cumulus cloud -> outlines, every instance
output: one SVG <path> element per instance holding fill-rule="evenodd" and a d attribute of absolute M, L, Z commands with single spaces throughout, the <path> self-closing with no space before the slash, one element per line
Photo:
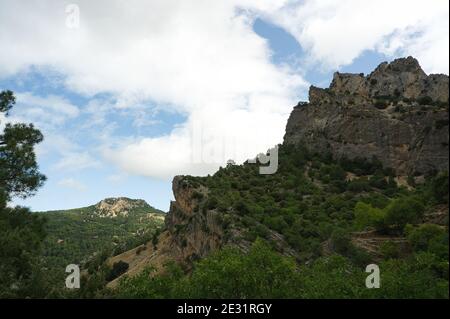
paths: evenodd
<path fill-rule="evenodd" d="M 272 12 L 260 12 L 264 16 L 283 27 L 295 37 L 308 55 L 309 63 L 318 63 L 328 69 L 333 69 L 349 64 L 362 53 L 367 50 L 374 50 L 391 56 L 412 55 L 419 59 L 426 72 L 439 73 L 449 73 L 449 2 L 445 0 L 424 1 L 420 0 L 398 0 L 394 1 L 386 0 L 323 0 L 319 1 L 307 0 L 305 1 L 291 1 L 287 4 Z"/>
<path fill-rule="evenodd" d="M 273 65 L 268 42 L 254 32 L 252 27 L 255 17 L 262 17 L 282 27 L 296 38 L 306 53 L 309 67 L 318 63 L 329 70 L 348 64 L 366 50 L 375 50 L 391 55 L 412 54 L 419 58 L 427 72 L 448 72 L 448 2 L 437 0 L 431 5 L 423 1 L 372 1 L 350 0 L 298 1 L 240 0 L 214 1 L 208 0 L 186 1 L 79 1 L 80 27 L 67 28 L 66 1 L 43 0 L 38 2 L 1 1 L 0 6 L 0 78 L 25 72 L 32 66 L 43 66 L 62 74 L 62 81 L 68 90 L 93 98 L 84 110 L 91 115 L 92 122 L 85 124 L 97 128 L 103 144 L 101 150 L 104 157 L 129 173 L 151 176 L 166 177 L 176 174 L 204 174 L 212 172 L 229 158 L 240 162 L 282 141 L 285 124 L 292 107 L 300 97 L 304 97 L 308 83 L 288 65 Z M 117 138 L 110 135 L 114 124 L 107 121 L 104 116 L 112 109 L 130 109 L 147 104 L 156 105 L 184 115 L 187 120 L 166 135 Z M 82 151 L 77 156 L 61 161 L 60 168 L 81 163 L 80 168 L 93 162 Z M 154 120 L 142 119 L 138 111 L 135 126 L 155 124 Z M 98 93 L 112 95 L 114 102 L 100 100 Z M 65 109 L 64 116 L 70 116 L 68 105 L 60 104 L 57 108 Z"/>

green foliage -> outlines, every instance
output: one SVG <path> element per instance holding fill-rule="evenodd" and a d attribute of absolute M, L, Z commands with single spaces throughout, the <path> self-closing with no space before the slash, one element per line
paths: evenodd
<path fill-rule="evenodd" d="M 400 247 L 395 243 L 391 241 L 387 241 L 383 243 L 380 248 L 380 251 L 382 255 L 385 259 L 399 258 L 400 256 Z"/>
<path fill-rule="evenodd" d="M 436 225 L 430 224 L 423 224 L 415 227 L 408 225 L 405 230 L 407 237 L 415 251 L 427 251 L 434 254 L 440 258 L 448 260 L 449 256 L 448 245 L 449 239 L 448 232 L 444 229 Z"/>
<path fill-rule="evenodd" d="M 294 261 L 279 255 L 274 252 L 263 242 L 260 240 L 255 242 L 248 254 L 244 255 L 236 250 L 230 249 L 226 249 L 206 259 L 202 260 L 196 265 L 193 273 L 182 286 L 182 290 L 183 294 L 191 298 L 284 298 L 295 295 L 296 291 L 296 287 L 293 283 L 298 271 Z"/>
<path fill-rule="evenodd" d="M 37 265 L 37 254 L 41 248 L 41 243 L 45 236 L 43 219 L 31 214 L 28 209 L 19 207 L 13 208 L 9 208 L 2 206 L 0 212 L 0 298 L 19 297 L 24 297 L 28 295 L 33 283 L 33 272 Z"/>
<path fill-rule="evenodd" d="M 424 213 L 424 205 L 420 201 L 413 197 L 402 197 L 392 201 L 386 208 L 385 223 L 399 230 L 403 230 L 406 224 L 411 223 L 417 223 Z"/>
<path fill-rule="evenodd" d="M 1 113 L 5 113 L 5 115 L 8 115 L 9 110 L 15 105 L 16 101 L 15 97 L 12 91 L 8 90 L 0 92 L 0 111 Z"/>
<path fill-rule="evenodd" d="M 355 205 L 354 212 L 355 217 L 354 224 L 357 229 L 361 230 L 369 227 L 373 227 L 380 231 L 387 231 L 391 228 L 397 231 L 402 231 L 407 224 L 411 223 L 411 224 L 419 222 L 424 213 L 425 208 L 422 202 L 415 196 L 406 196 L 391 200 L 389 204 L 384 209 L 374 208 L 372 205 L 361 202 L 359 202 Z"/>
<path fill-rule="evenodd" d="M 432 195 L 437 202 L 437 203 L 441 203 L 448 204 L 449 200 L 449 177 L 448 172 L 441 172 L 437 177 L 432 180 L 431 187 Z"/>
<path fill-rule="evenodd" d="M 0 298 L 31 297 L 41 297 L 45 290 L 43 288 L 45 280 L 38 271 L 38 255 L 41 243 L 45 236 L 43 219 L 30 214 L 28 209 L 20 207 L 7 207 L 7 203 L 15 196 L 25 198 L 33 194 L 41 186 L 45 179 L 43 175 L 39 173 L 33 146 L 42 141 L 43 137 L 39 130 L 35 129 L 32 124 L 17 123 L 13 124 L 7 123 L 0 135 L 0 261 Z M 6 117 L 15 103 L 15 97 L 11 91 L 2 91 L 0 95 L 0 110 Z"/>
<path fill-rule="evenodd" d="M 385 217 L 385 213 L 382 209 L 373 207 L 372 205 L 362 202 L 358 202 L 355 206 L 354 211 L 355 221 L 354 221 L 356 229 L 361 230 L 365 229 L 368 227 L 376 227 L 382 225 L 383 221 Z"/>
<path fill-rule="evenodd" d="M 412 256 L 406 259 L 390 259 L 383 262 L 379 265 L 381 273 L 381 289 L 371 289 L 369 296 L 373 298 L 390 298 L 394 299 L 401 298 L 449 298 L 448 273 L 448 262 L 443 263 L 436 258 L 433 254 L 425 253 L 421 253 Z M 447 273 L 447 278 L 445 278 L 445 268 Z"/>
<path fill-rule="evenodd" d="M 247 255 L 235 249 L 227 248 L 217 252 L 208 257 L 201 260 L 196 264 L 191 276 L 184 276 L 180 268 L 172 265 L 161 275 L 152 277 L 152 270 L 150 269 L 135 277 L 122 279 L 118 291 L 118 297 L 143 298 L 285 298 L 296 295 L 298 290 L 295 279 L 298 275 L 298 269 L 295 262 L 272 251 L 268 245 L 259 239 L 254 244 Z"/>
<path fill-rule="evenodd" d="M 363 270 L 355 266 L 345 257 L 337 255 L 327 257 L 323 257 L 316 260 L 310 265 L 303 267 L 298 280 L 301 291 L 300 298 L 319 299 L 325 298 L 328 299 L 355 298 L 361 298 L 366 290 L 365 285 L 365 279 L 366 275 Z"/>
<path fill-rule="evenodd" d="M 156 276 L 154 268 L 148 268 L 138 275 L 133 277 L 127 277 L 121 278 L 118 288 L 114 292 L 115 297 L 126 298 L 140 299 L 149 298 L 160 299 L 175 298 L 179 296 L 178 289 L 180 289 L 181 282 L 180 282 L 184 275 L 184 273 L 180 266 L 170 261 L 165 267 L 165 272 Z"/>
<path fill-rule="evenodd" d="M 439 246 L 443 241 L 434 239 L 416 254 L 409 256 L 394 243 L 387 242 L 379 248 L 384 260 L 377 262 L 380 266 L 382 285 L 380 289 L 366 289 L 365 284 L 365 266 L 373 262 L 368 253 L 352 243 L 352 231 L 373 227 L 378 230 L 400 234 L 406 224 L 419 222 L 424 211 L 445 196 L 439 196 L 437 187 L 433 192 L 430 180 L 412 190 L 396 186 L 393 170 L 383 167 L 380 161 L 375 158 L 368 160 L 362 158 L 333 160 L 331 156 L 314 154 L 300 146 L 280 145 L 279 150 L 279 168 L 276 175 L 258 175 L 258 166 L 247 163 L 221 168 L 214 176 L 189 178 L 189 183 L 206 186 L 209 191 L 205 201 L 201 203 L 201 211 L 216 209 L 220 214 L 218 224 L 241 228 L 243 239 L 256 242 L 247 254 L 232 248 L 225 248 L 195 263 L 191 273 L 184 274 L 181 268 L 175 266 L 159 275 L 150 270 L 136 277 L 124 279 L 119 288 L 119 297 L 156 298 L 374 298 L 443 298 L 448 297 L 448 283 L 442 247 L 448 247 L 448 243 Z M 298 263 L 273 251 L 270 247 L 277 247 L 272 241 L 271 232 L 279 233 L 298 254 Z M 337 255 L 321 257 L 321 246 L 327 239 L 331 242 L 333 250 Z M 348 175 L 352 175 L 352 181 L 347 180 Z"/>
<path fill-rule="evenodd" d="M 381 289 L 367 289 L 365 285 L 366 276 L 365 266 L 357 266 L 347 258 L 339 255 L 318 258 L 308 265 L 298 266 L 292 259 L 282 256 L 275 252 L 263 241 L 258 239 L 247 254 L 231 248 L 222 249 L 196 263 L 191 274 L 185 274 L 179 266 L 173 263 L 168 264 L 164 272 L 157 275 L 151 268 L 132 278 L 126 277 L 121 280 L 118 288 L 113 292 L 116 297 L 125 298 L 294 298 L 448 298 L 448 282 L 444 276 L 442 263 L 431 254 L 420 254 L 412 256 L 406 260 L 396 259 L 381 262 Z"/>
<path fill-rule="evenodd" d="M 56 281 L 62 281 L 65 276 L 65 266 L 69 264 L 79 264 L 93 272 L 97 270 L 100 266 L 109 256 L 118 254 L 153 240 L 155 234 L 163 225 L 163 221 L 156 218 L 149 217 L 149 213 L 160 215 L 164 213 L 145 203 L 130 210 L 126 216 L 119 215 L 113 218 L 100 216 L 96 210 L 95 205 L 82 208 L 62 211 L 40 212 L 36 214 L 47 218 L 46 231 L 48 235 L 43 244 L 44 265 L 51 270 Z"/>

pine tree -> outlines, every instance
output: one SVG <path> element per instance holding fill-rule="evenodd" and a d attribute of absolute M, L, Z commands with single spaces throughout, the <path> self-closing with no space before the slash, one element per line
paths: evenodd
<path fill-rule="evenodd" d="M 15 197 L 25 198 L 33 195 L 36 191 L 45 182 L 45 176 L 39 173 L 34 147 L 43 140 L 43 135 L 31 124 L 18 123 L 13 124 L 7 122 L 0 137 L 0 265 L 0 298 L 31 297 L 35 294 L 40 294 L 36 282 L 39 271 L 35 271 L 34 265 L 41 243 L 45 236 L 44 227 L 44 220 L 31 214 L 27 208 L 17 206 L 9 208 L 8 203 Z M 1 91 L 0 96 L 0 112 L 7 118 L 16 101 L 12 91 Z"/>

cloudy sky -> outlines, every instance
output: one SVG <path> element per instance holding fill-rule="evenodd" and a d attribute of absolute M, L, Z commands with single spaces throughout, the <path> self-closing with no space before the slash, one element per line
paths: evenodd
<path fill-rule="evenodd" d="M 303 0 L 194 0 L 190 1 L 158 0 L 96 1 L 0 0 L 0 90 L 11 89 L 17 94 L 17 105 L 8 121 L 33 122 L 45 134 L 45 140 L 37 149 L 40 169 L 49 179 L 35 197 L 17 202 L 37 210 L 72 208 L 88 205 L 110 196 L 125 196 L 144 199 L 157 208 L 167 210 L 171 199 L 171 178 L 178 174 L 204 175 L 213 172 L 230 158 L 240 162 L 282 141 L 286 121 L 293 106 L 300 100 L 306 100 L 309 85 L 328 87 L 333 71 L 367 73 L 381 62 L 408 55 L 416 56 L 426 73 L 449 73 L 449 4 L 447 0 Z"/>

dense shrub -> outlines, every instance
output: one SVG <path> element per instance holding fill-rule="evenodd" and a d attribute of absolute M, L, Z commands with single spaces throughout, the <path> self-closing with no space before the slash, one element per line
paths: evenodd
<path fill-rule="evenodd" d="M 448 205 L 449 199 L 449 177 L 448 172 L 443 172 L 433 179 L 431 188 L 432 190 L 432 195 L 437 202 L 438 203 L 447 203 Z"/>
<path fill-rule="evenodd" d="M 442 228 L 436 225 L 430 224 L 425 224 L 415 227 L 408 225 L 405 230 L 407 237 L 415 251 L 428 251 L 432 253 L 441 258 L 448 260 L 449 255 L 448 246 L 448 233 Z"/>
<path fill-rule="evenodd" d="M 399 230 L 403 230 L 406 224 L 411 223 L 417 223 L 424 214 L 424 205 L 420 201 L 413 197 L 403 197 L 393 200 L 386 208 L 385 223 Z"/>
<path fill-rule="evenodd" d="M 372 205 L 361 202 L 358 202 L 355 206 L 354 211 L 355 219 L 354 224 L 358 230 L 363 230 L 369 227 L 373 227 L 378 228 L 382 227 L 385 216 L 385 212 L 381 209 L 372 207 Z"/>
<path fill-rule="evenodd" d="M 123 261 L 119 261 L 115 263 L 114 263 L 110 272 L 106 279 L 109 281 L 111 281 L 118 277 L 127 271 L 129 267 L 129 264 Z"/>

